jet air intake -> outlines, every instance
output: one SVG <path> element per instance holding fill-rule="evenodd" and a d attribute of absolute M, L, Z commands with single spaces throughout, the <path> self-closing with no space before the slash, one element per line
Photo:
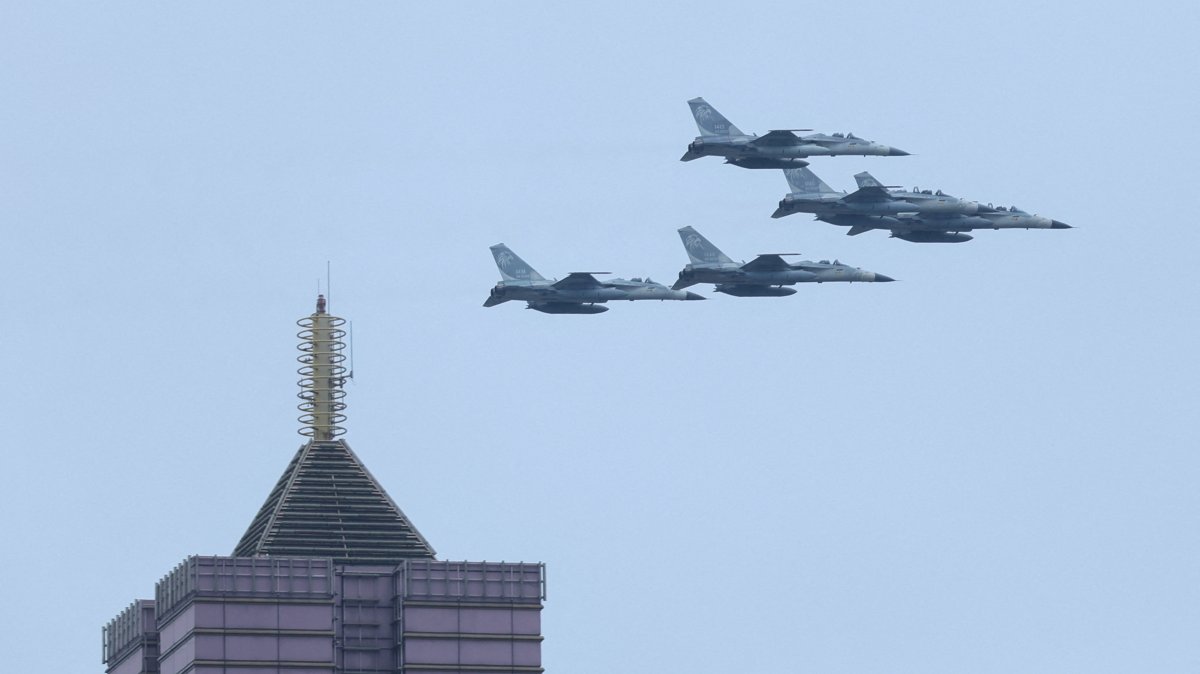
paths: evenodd
<path fill-rule="evenodd" d="M 955 243 L 966 242 L 972 240 L 973 236 L 961 233 L 939 232 L 909 232 L 905 233 L 893 232 L 892 236 L 906 241 L 921 243 Z"/>

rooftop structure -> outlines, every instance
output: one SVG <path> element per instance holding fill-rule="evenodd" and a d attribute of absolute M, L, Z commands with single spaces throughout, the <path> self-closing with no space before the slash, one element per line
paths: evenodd
<path fill-rule="evenodd" d="M 328 557 L 339 563 L 396 563 L 409 558 L 433 559 L 435 552 L 344 441 L 311 441 L 301 446 L 234 550 L 234 556 L 299 556 Z"/>
<path fill-rule="evenodd" d="M 155 600 L 137 600 L 103 628 L 103 660 L 108 674 L 415 674 L 542 673 L 540 615 L 545 594 L 545 570 L 543 564 L 439 561 L 433 549 L 340 436 L 344 433 L 343 319 L 327 314 L 325 298 L 319 296 L 315 313 L 300 321 L 301 434 L 311 438 L 298 450 L 230 556 L 190 556 L 156 583 Z"/>

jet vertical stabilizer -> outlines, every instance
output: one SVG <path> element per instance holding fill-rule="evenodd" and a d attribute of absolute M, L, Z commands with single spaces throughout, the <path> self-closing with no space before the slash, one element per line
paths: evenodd
<path fill-rule="evenodd" d="M 866 171 L 853 175 L 860 189 L 861 188 L 871 187 L 874 188 L 886 188 L 883 184 Z"/>
<path fill-rule="evenodd" d="M 677 230 L 692 264 L 697 265 L 734 264 L 732 260 L 691 226 L 687 226 Z"/>
<path fill-rule="evenodd" d="M 715 136 L 742 136 L 746 135 L 710 105 L 703 98 L 699 97 L 688 101 L 700 133 L 702 137 Z"/>
<path fill-rule="evenodd" d="M 818 195 L 825 194 L 838 194 L 835 190 L 821 180 L 817 175 L 807 168 L 784 169 L 783 172 L 790 188 L 793 193 Z"/>
<path fill-rule="evenodd" d="M 509 249 L 505 244 L 501 243 L 490 247 L 503 280 L 507 282 L 536 282 L 545 280 L 540 274 Z"/>

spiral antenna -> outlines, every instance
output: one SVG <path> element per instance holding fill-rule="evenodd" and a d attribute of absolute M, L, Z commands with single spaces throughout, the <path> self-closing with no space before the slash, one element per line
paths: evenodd
<path fill-rule="evenodd" d="M 301 340 L 298 348 L 301 352 L 297 359 L 302 364 L 298 370 L 301 402 L 298 406 L 301 414 L 298 418 L 302 426 L 298 433 L 318 441 L 332 440 L 346 432 L 340 424 L 345 421 L 344 387 L 346 370 L 343 364 L 346 359 L 343 350 L 345 345 L 342 339 L 347 333 L 339 327 L 345 324 L 345 319 L 327 314 L 325 295 L 318 295 L 315 313 L 296 322 L 302 328 L 296 336 Z"/>

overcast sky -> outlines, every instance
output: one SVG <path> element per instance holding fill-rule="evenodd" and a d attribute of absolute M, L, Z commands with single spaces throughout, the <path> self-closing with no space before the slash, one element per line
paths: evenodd
<path fill-rule="evenodd" d="M 6 672 L 100 672 L 100 627 L 188 554 L 229 554 L 302 439 L 296 433 L 295 320 L 309 314 L 330 260 L 333 312 L 354 322 L 355 369 L 346 439 L 444 559 L 546 561 L 549 570 L 542 659 L 548 672 L 1192 672 L 1200 670 L 1200 459 L 1197 455 L 1197 247 L 1199 11 L 1192 2 L 938 3 L 560 3 L 261 2 L 9 2 L 0 6 L 0 217 L 3 224 L 7 448 L 0 486 L 7 582 L 0 583 Z M 684 101 L 701 95 L 746 132 L 800 127 L 852 133 L 910 151 L 913 157 L 815 158 L 811 168 L 835 189 L 852 189 L 854 172 L 1035 212 L 1076 226 L 1070 231 L 982 231 L 966 245 L 911 244 L 874 232 L 855 237 L 803 215 L 769 219 L 786 186 L 780 172 L 677 160 L 697 131 Z M 840 260 L 900 279 L 898 283 L 806 286 L 778 300 L 710 295 L 710 302 L 624 303 L 599 316 L 547 316 L 514 304 L 480 307 L 498 276 L 487 247 L 503 241 L 548 278 L 592 269 L 671 282 L 687 258 L 674 230 L 692 225 L 736 259 L 777 251 Z"/>

